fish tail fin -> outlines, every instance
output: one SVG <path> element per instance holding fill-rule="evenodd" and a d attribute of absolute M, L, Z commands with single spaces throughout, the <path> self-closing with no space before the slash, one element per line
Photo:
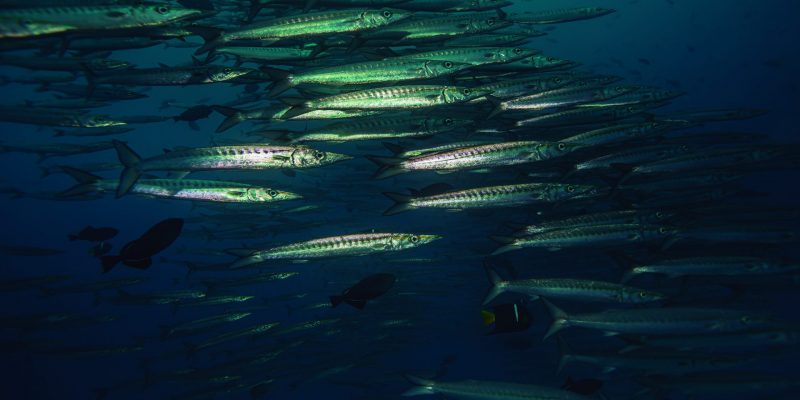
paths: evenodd
<path fill-rule="evenodd" d="M 427 395 L 435 393 L 434 388 L 435 382 L 431 380 L 426 379 L 411 375 L 405 375 L 405 378 L 416 386 L 401 394 L 405 397 L 421 395 Z"/>
<path fill-rule="evenodd" d="M 492 286 L 487 293 L 484 299 L 482 304 L 487 304 L 490 302 L 504 291 L 502 285 L 504 282 L 503 280 L 496 271 L 489 267 L 486 268 L 487 275 Z"/>
<path fill-rule="evenodd" d="M 332 307 L 335 307 L 342 303 L 344 300 L 345 299 L 341 296 L 337 295 L 331 295 L 333 296 L 329 296 Z"/>
<path fill-rule="evenodd" d="M 117 198 L 121 197 L 126 194 L 139 178 L 141 174 L 139 167 L 141 157 L 137 154 L 125 143 L 118 140 L 112 140 L 113 144 L 116 150 L 120 162 L 123 164 L 124 168 L 121 174 L 119 184 L 117 190 Z"/>
<path fill-rule="evenodd" d="M 489 326 L 496 322 L 496 315 L 493 313 L 489 311 L 485 310 L 481 310 L 481 315 L 482 321 L 484 326 Z"/>
<path fill-rule="evenodd" d="M 412 197 L 408 195 L 398 193 L 388 192 L 382 193 L 387 197 L 395 202 L 395 204 L 386 210 L 383 214 L 385 216 L 395 215 L 396 214 L 411 210 L 413 208 L 410 203 Z"/>
<path fill-rule="evenodd" d="M 554 321 L 546 333 L 543 339 L 546 339 L 551 336 L 555 334 L 564 328 L 568 326 L 568 316 L 565 312 L 554 305 L 547 300 L 542 298 L 543 303 L 545 304 L 548 310 Z"/>
<path fill-rule="evenodd" d="M 484 96 L 492 105 L 494 107 L 491 112 L 487 115 L 486 120 L 490 119 L 506 110 L 503 106 L 502 100 L 496 97 L 489 95 Z"/>
<path fill-rule="evenodd" d="M 82 195 L 89 193 L 95 192 L 94 184 L 99 181 L 101 177 L 79 169 L 67 166 L 60 166 L 60 169 L 75 180 L 76 184 L 68 189 L 57 194 L 58 197 L 68 197 Z M 70 238 L 70 240 L 77 240 L 77 235 L 75 239 Z M 76 235 L 70 235 L 71 237 Z"/>
<path fill-rule="evenodd" d="M 295 86 L 292 80 L 293 75 L 289 72 L 281 69 L 265 67 L 260 68 L 260 70 L 268 75 L 274 82 L 268 87 L 268 97 L 274 97 Z"/>
<path fill-rule="evenodd" d="M 103 273 L 106 273 L 112 270 L 114 266 L 121 261 L 121 257 L 117 256 L 102 256 L 100 259 Z"/>
<path fill-rule="evenodd" d="M 382 179 L 397 175 L 406 172 L 404 169 L 398 166 L 405 160 L 401 158 L 391 157 L 384 157 L 368 155 L 365 157 L 380 167 L 373 178 L 378 179 Z"/>
<path fill-rule="evenodd" d="M 515 243 L 515 238 L 506 236 L 490 236 L 489 238 L 494 241 L 503 245 L 491 253 L 491 255 L 497 255 L 508 252 L 521 249 L 522 247 Z"/>
<path fill-rule="evenodd" d="M 226 117 L 215 130 L 216 133 L 220 133 L 225 131 L 231 128 L 240 123 L 246 119 L 243 113 L 238 109 L 232 107 L 228 107 L 219 105 L 215 105 L 211 108 Z"/>

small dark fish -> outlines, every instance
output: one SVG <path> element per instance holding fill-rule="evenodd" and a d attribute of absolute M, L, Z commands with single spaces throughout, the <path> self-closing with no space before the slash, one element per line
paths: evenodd
<path fill-rule="evenodd" d="M 112 227 L 106 227 L 96 228 L 90 225 L 84 228 L 76 234 L 69 234 L 68 237 L 70 241 L 74 241 L 81 240 L 93 242 L 101 242 L 112 239 L 114 237 L 118 234 L 118 230 Z"/>
<path fill-rule="evenodd" d="M 330 300 L 333 307 L 335 307 L 341 303 L 344 302 L 356 308 L 361 309 L 365 307 L 367 300 L 372 300 L 384 294 L 390 290 L 396 281 L 396 276 L 386 273 L 380 273 L 366 277 L 342 293 L 342 295 L 334 295 L 330 296 Z"/>
<path fill-rule="evenodd" d="M 94 257 L 100 257 L 106 254 L 112 249 L 112 245 L 110 243 L 106 242 L 101 242 L 93 247 L 89 250 L 89 254 Z"/>
<path fill-rule="evenodd" d="M 175 241 L 180 234 L 183 226 L 183 219 L 177 218 L 171 218 L 162 221 L 152 227 L 137 239 L 126 244 L 117 256 L 105 256 L 101 257 L 101 261 L 103 272 L 108 272 L 117 264 L 121 262 L 125 265 L 133 268 L 146 269 L 152 265 L 151 257 L 164 250 Z"/>

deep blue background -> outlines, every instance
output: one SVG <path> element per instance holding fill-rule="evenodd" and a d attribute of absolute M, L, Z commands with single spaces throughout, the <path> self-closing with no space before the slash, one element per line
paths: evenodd
<path fill-rule="evenodd" d="M 275 266 L 276 270 L 300 270 L 300 277 L 241 289 L 265 299 L 284 294 L 309 293 L 303 300 L 289 303 L 295 307 L 321 302 L 368 272 L 391 271 L 400 276 L 395 295 L 370 305 L 362 314 L 348 308 L 288 313 L 279 301 L 234 326 L 242 327 L 273 319 L 288 324 L 316 318 L 343 318 L 343 332 L 328 339 L 310 339 L 262 370 L 247 373 L 276 378 L 272 397 L 284 399 L 322 397 L 330 399 L 394 398 L 408 387 L 399 376 L 400 372 L 432 373 L 447 355 L 457 356 L 446 377 L 453 379 L 488 379 L 559 385 L 565 377 L 555 377 L 555 343 L 539 339 L 549 322 L 540 305 L 531 306 L 536 322 L 535 330 L 511 337 L 485 337 L 477 314 L 486 286 L 479 255 L 492 247 L 486 238 L 502 222 L 489 214 L 468 215 L 421 211 L 390 218 L 379 215 L 390 204 L 379 192 L 443 181 L 458 182 L 456 177 L 410 174 L 378 183 L 368 180 L 373 168 L 364 158 L 288 177 L 276 172 L 203 174 L 207 177 L 265 179 L 286 190 L 318 194 L 304 201 L 325 206 L 321 212 L 296 217 L 301 221 L 320 222 L 320 226 L 264 238 L 250 243 L 271 244 L 367 230 L 446 233 L 446 238 L 432 246 L 390 258 L 471 255 L 474 259 L 405 265 L 375 258 Z M 715 124 L 715 129 L 765 132 L 777 141 L 796 143 L 800 55 L 798 49 L 800 3 L 788 0 L 746 1 L 702 0 L 646 1 L 609 0 L 602 2 L 568 1 L 519 1 L 513 11 L 594 4 L 618 9 L 617 13 L 598 19 L 554 26 L 547 36 L 534 39 L 530 45 L 554 56 L 580 61 L 586 70 L 625 76 L 627 82 L 675 88 L 688 92 L 669 109 L 746 106 L 770 109 L 768 116 L 748 121 Z M 0 243 L 33 245 L 65 249 L 64 255 L 36 258 L 1 256 L 2 279 L 49 274 L 70 274 L 75 282 L 101 278 L 98 263 L 86 254 L 86 245 L 67 242 L 66 235 L 87 225 L 119 227 L 118 247 L 164 217 L 190 215 L 190 204 L 132 197 L 83 202 L 58 202 L 29 199 L 0 199 Z M 4 398 L 90 398 L 93 389 L 142 378 L 141 360 L 147 359 L 154 369 L 185 366 L 184 355 L 164 356 L 182 350 L 180 341 L 148 342 L 143 353 L 83 360 L 6 353 L 0 372 Z M 0 293 L 5 315 L 63 312 L 119 315 L 121 320 L 89 328 L 36 333 L 36 339 L 56 338 L 73 345 L 122 345 L 158 335 L 158 326 L 201 317 L 203 310 L 172 312 L 169 306 L 94 306 L 91 295 L 43 297 L 37 292 Z M 222 134 L 212 133 L 221 117 L 200 121 L 200 133 L 174 121 L 139 126 L 123 138 L 143 157 L 170 147 L 207 145 L 212 138 L 234 138 L 247 124 Z M 148 99 L 118 103 L 100 111 L 113 115 L 177 114 L 178 109 L 157 110 L 164 98 L 191 104 L 204 97 L 217 104 L 231 99 L 241 90 L 223 84 L 188 88 L 153 88 Z M 595 276 L 612 279 L 616 272 L 608 260 L 529 253 L 515 262 L 526 274 Z M 0 186 L 13 186 L 31 192 L 60 190 L 72 184 L 66 176 L 41 177 L 34 155 L 4 154 L 0 156 Z M 150 282 L 130 290 L 140 292 L 202 286 L 179 265 L 158 263 L 146 272 L 121 268 L 104 277 L 145 276 Z M 156 48 L 113 53 L 113 58 L 129 60 L 142 67 L 187 63 L 191 49 Z M 0 141 L 11 143 L 80 142 L 97 139 L 52 139 L 52 129 L 1 123 Z M 773 189 L 779 199 L 797 199 L 797 175 L 782 174 L 756 183 Z M 2 86 L 2 103 L 9 104 L 43 96 L 20 84 Z M 48 165 L 115 161 L 113 150 L 86 156 L 47 160 Z M 279 346 L 292 340 L 267 337 L 256 342 L 232 342 L 219 348 L 246 353 L 251 346 Z M 319 380 L 304 382 L 323 370 L 353 363 L 353 367 L 330 380 L 365 384 L 367 388 Z M 200 384 L 170 384 L 150 388 L 151 399 L 201 388 Z M 379 144 L 316 146 L 350 154 L 382 152 Z M 163 255 L 179 259 L 178 248 L 204 247 L 203 241 L 185 237 Z M 414 326 L 403 328 L 383 328 L 381 320 L 408 319 Z M 139 391 L 113 391 L 114 398 L 143 398 Z M 2 75 L 27 74 L 23 70 L 1 67 Z M 238 242 L 208 243 L 215 248 L 238 247 Z M 778 314 L 791 313 L 788 303 L 783 309 L 771 307 Z M 6 342 L 19 337 L 10 332 L 2 334 Z M 196 362 L 211 365 L 200 356 Z"/>

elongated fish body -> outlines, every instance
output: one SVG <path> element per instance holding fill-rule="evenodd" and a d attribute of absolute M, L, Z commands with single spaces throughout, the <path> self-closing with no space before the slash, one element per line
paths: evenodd
<path fill-rule="evenodd" d="M 492 144 L 485 141 L 460 141 L 458 142 L 452 142 L 437 146 L 425 148 L 408 150 L 399 148 L 397 148 L 398 152 L 394 155 L 401 158 L 414 158 L 423 155 L 444 152 L 456 149 L 468 147 Z M 389 144 L 385 143 L 383 144 L 389 147 Z"/>
<path fill-rule="evenodd" d="M 294 142 L 321 141 L 341 142 L 363 140 L 390 139 L 433 135 L 446 132 L 465 127 L 474 123 L 472 120 L 433 116 L 423 116 L 407 115 L 393 116 L 389 115 L 379 118 L 374 118 L 334 123 L 302 133 L 291 133 L 287 136 Z"/>
<path fill-rule="evenodd" d="M 304 37 L 338 33 L 356 32 L 380 27 L 402 21 L 412 15 L 407 11 L 386 8 L 382 9 L 350 9 L 325 11 L 295 15 L 268 20 L 225 32 L 215 41 L 198 50 L 198 54 L 204 52 L 219 44 L 239 40 L 273 40 Z"/>
<path fill-rule="evenodd" d="M 607 332 L 611 334 L 634 334 L 673 335 L 683 334 L 739 332 L 770 327 L 773 323 L 767 319 L 751 312 L 743 310 L 704 308 L 621 309 L 612 309 L 597 313 L 569 315 L 545 300 L 545 303 L 554 319 L 553 324 L 545 335 L 545 339 L 566 327 L 579 327 Z"/>
<path fill-rule="evenodd" d="M 133 69 L 112 73 L 95 75 L 89 79 L 94 83 L 111 84 L 133 86 L 163 86 L 216 83 L 228 81 L 252 73 L 252 69 L 216 66 L 202 66 L 198 67 L 182 67 L 160 68 Z"/>
<path fill-rule="evenodd" d="M 618 96 L 628 92 L 636 90 L 637 87 L 629 86 L 618 86 L 602 88 L 594 87 L 575 87 L 570 86 L 547 92 L 538 93 L 509 100 L 500 103 L 498 107 L 499 111 L 511 110 L 540 111 L 555 108 L 562 108 L 590 102 L 604 100 Z"/>
<path fill-rule="evenodd" d="M 619 246 L 657 240 L 664 240 L 672 238 L 678 231 L 672 227 L 632 224 L 622 224 L 620 225 L 596 225 L 553 230 L 522 237 L 504 239 L 500 238 L 506 245 L 499 248 L 491 254 L 495 255 L 524 248 L 543 248 L 551 250 L 558 250 L 567 247 Z"/>
<path fill-rule="evenodd" d="M 229 322 L 237 321 L 247 317 L 252 314 L 249 312 L 237 312 L 233 313 L 227 313 L 203 318 L 176 325 L 171 327 L 165 327 L 163 330 L 162 337 L 191 334 L 201 332 L 209 328 Z"/>
<path fill-rule="evenodd" d="M 426 170 L 453 170 L 483 168 L 514 165 L 546 160 L 560 156 L 578 148 L 577 146 L 571 146 L 561 143 L 557 143 L 534 141 L 514 141 L 463 148 L 415 157 L 402 162 L 397 166 L 405 171 Z"/>
<path fill-rule="evenodd" d="M 602 367 L 604 372 L 610 372 L 617 369 L 645 371 L 649 373 L 666 373 L 675 374 L 708 371 L 713 371 L 739 367 L 753 361 L 752 357 L 721 355 L 700 355 L 692 353 L 684 354 L 679 353 L 663 354 L 624 355 L 610 354 L 568 354 L 562 355 L 559 364 L 559 368 L 573 362 L 587 363 Z"/>
<path fill-rule="evenodd" d="M 305 60 L 313 58 L 320 53 L 313 49 L 309 49 L 286 47 L 263 47 L 241 46 L 225 46 L 214 49 L 214 53 L 232 55 L 246 60 L 269 61 L 290 61 Z"/>
<path fill-rule="evenodd" d="M 209 170 L 242 169 L 256 170 L 290 168 L 306 168 L 327 165 L 350 157 L 334 153 L 324 152 L 301 146 L 279 146 L 255 144 L 246 145 L 222 146 L 177 150 L 149 158 L 140 160 L 137 166 L 138 171 L 186 171 Z"/>
<path fill-rule="evenodd" d="M 8 18 L 2 17 L 0 20 L 0 39 L 11 39 L 34 38 L 38 36 L 57 34 L 76 29 L 71 25 L 55 22 L 36 22 L 17 17 Z"/>
<path fill-rule="evenodd" d="M 274 95 L 294 86 L 307 84 L 340 86 L 347 85 L 362 85 L 391 82 L 400 82 L 413 80 L 428 79 L 450 75 L 469 68 L 472 64 L 435 60 L 393 60 L 373 61 L 311 70 L 289 76 L 275 85 L 269 95 Z"/>
<path fill-rule="evenodd" d="M 197 345 L 187 344 L 187 349 L 190 353 L 232 340 L 249 337 L 253 337 L 264 333 L 279 325 L 279 323 L 264 323 L 235 331 L 227 332 L 211 338 Z"/>
<path fill-rule="evenodd" d="M 475 400 L 481 399 L 486 400 L 517 400 L 521 399 L 532 400 L 585 400 L 589 398 L 569 391 L 541 386 L 504 382 L 469 380 L 453 382 L 441 382 L 410 376 L 406 377 L 417 386 L 405 392 L 402 396 L 411 396 L 437 394 L 443 394 L 449 397 L 460 399 Z"/>
<path fill-rule="evenodd" d="M 303 146 L 291 146 L 247 145 L 223 146 L 178 150 L 145 159 L 140 157 L 124 143 L 114 140 L 113 144 L 118 154 L 120 161 L 125 167 L 122 171 L 117 192 L 118 197 L 126 194 L 139 178 L 142 172 L 149 171 L 177 171 L 224 170 L 239 169 L 250 170 L 304 168 L 317 167 L 352 158 L 341 154 L 320 151 Z"/>
<path fill-rule="evenodd" d="M 445 47 L 471 47 L 496 46 L 521 45 L 529 40 L 529 36 L 527 35 L 509 33 L 507 34 L 486 34 L 458 37 L 445 41 L 442 45 Z"/>
<path fill-rule="evenodd" d="M 0 20 L 17 20 L 36 21 L 37 23 L 69 26 L 74 30 L 102 30 L 132 28 L 151 27 L 163 25 L 184 19 L 200 15 L 203 11 L 163 4 L 121 5 L 107 5 L 44 7 L 9 9 L 0 11 Z"/>
<path fill-rule="evenodd" d="M 479 11 L 500 8 L 514 4 L 510 1 L 502 0 L 413 0 L 400 2 L 396 7 L 416 11 L 460 12 L 467 11 Z"/>
<path fill-rule="evenodd" d="M 488 270 L 489 275 L 492 285 L 483 302 L 484 305 L 489 303 L 496 297 L 503 293 L 509 292 L 527 295 L 533 299 L 543 298 L 595 302 L 608 302 L 638 304 L 660 300 L 665 297 L 659 293 L 628 286 L 608 282 L 565 278 L 541 279 L 502 280 L 498 274 L 492 270 Z"/>
<path fill-rule="evenodd" d="M 126 125 L 125 122 L 114 120 L 108 116 L 102 115 L 86 114 L 79 110 L 70 110 L 21 106 L 0 106 L 0 121 L 21 123 L 26 124 L 42 125 L 64 127 L 89 128 L 101 128 Z"/>
<path fill-rule="evenodd" d="M 456 63 L 464 63 L 476 66 L 510 62 L 537 54 L 538 50 L 526 49 L 519 47 L 487 47 L 453 48 L 444 47 L 436 50 L 422 52 L 418 52 L 385 59 L 386 60 L 444 60 Z"/>
<path fill-rule="evenodd" d="M 695 257 L 691 258 L 670 259 L 652 263 L 642 263 L 632 268 L 625 276 L 625 281 L 636 275 L 648 273 L 667 275 L 669 277 L 676 277 L 690 275 L 732 276 L 739 275 L 763 275 L 790 272 L 800 269 L 800 264 L 788 264 L 777 262 L 773 260 L 755 257 Z"/>
<path fill-rule="evenodd" d="M 659 121 L 649 122 L 613 125 L 609 127 L 601 128 L 585 132 L 562 139 L 560 141 L 569 143 L 574 142 L 592 146 L 596 146 L 623 142 L 650 136 L 654 136 L 665 132 L 685 126 L 684 124 Z"/>
<path fill-rule="evenodd" d="M 655 88 L 642 88 L 639 90 L 627 93 L 612 99 L 585 104 L 578 105 L 578 107 L 584 108 L 613 107 L 629 105 L 634 105 L 657 102 L 663 102 L 671 100 L 682 95 L 682 92 L 667 90 L 663 90 Z M 692 122 L 686 121 L 673 121 L 670 122 L 681 122 L 686 125 L 692 124 Z"/>
<path fill-rule="evenodd" d="M 566 218 L 559 220 L 546 221 L 541 223 L 526 226 L 518 231 L 515 235 L 519 236 L 532 235 L 544 232 L 563 229 L 570 229 L 588 226 L 599 225 L 623 225 L 636 224 L 643 225 L 656 224 L 675 216 L 675 213 L 662 211 L 636 210 L 622 210 L 600 213 L 595 213 Z"/>
<path fill-rule="evenodd" d="M 429 243 L 441 237 L 436 235 L 421 235 L 401 233 L 367 233 L 328 237 L 291 244 L 254 252 L 233 263 L 230 268 L 239 268 L 249 265 L 271 260 L 303 260 L 327 257 L 348 256 L 357 256 L 390 251 L 397 251 L 415 247 Z"/>
<path fill-rule="evenodd" d="M 523 78 L 499 81 L 479 86 L 479 88 L 490 90 L 493 97 L 504 99 L 517 97 L 535 93 L 539 93 L 556 89 L 567 85 L 575 81 L 575 76 L 571 74 L 560 74 L 544 77 L 540 77 L 536 76 L 528 78 Z M 479 98 L 470 101 L 470 103 L 481 102 L 485 101 L 485 98 Z"/>
<path fill-rule="evenodd" d="M 788 329 L 772 329 L 750 332 L 739 332 L 710 335 L 706 334 L 667 336 L 646 336 L 626 339 L 632 344 L 623 351 L 637 350 L 642 347 L 670 348 L 680 350 L 705 349 L 766 347 L 784 345 L 795 345 L 800 344 L 800 332 Z"/>
<path fill-rule="evenodd" d="M 604 155 L 592 159 L 577 163 L 574 170 L 583 171 L 595 169 L 607 169 L 612 168 L 616 165 L 636 165 L 656 160 L 664 159 L 689 153 L 695 148 L 687 145 L 680 145 L 669 144 L 665 145 L 657 145 L 640 147 Z"/>
<path fill-rule="evenodd" d="M 644 105 L 613 107 L 591 108 L 577 108 L 539 116 L 517 121 L 515 124 L 518 127 L 549 127 L 573 125 L 592 122 L 613 121 L 632 117 L 649 109 L 656 107 L 662 103 L 655 103 L 652 105 Z"/>
<path fill-rule="evenodd" d="M 535 54 L 530 56 L 504 63 L 494 63 L 479 66 L 481 70 L 490 71 L 509 71 L 536 72 L 567 69 L 578 65 L 574 62 L 569 60 L 555 58 L 555 57 L 539 54 Z"/>
<path fill-rule="evenodd" d="M 178 179 L 140 179 L 130 188 L 130 193 L 153 197 L 225 203 L 247 203 L 254 204 L 285 200 L 299 199 L 303 196 L 289 192 L 235 182 L 212 180 Z M 91 184 L 93 189 L 100 192 L 115 192 L 120 181 L 104 179 Z M 68 192 L 64 194 L 65 196 L 69 196 Z"/>
<path fill-rule="evenodd" d="M 451 38 L 463 35 L 487 32 L 511 26 L 511 21 L 499 19 L 497 13 L 491 12 L 477 13 L 454 14 L 431 18 L 411 18 L 399 23 L 377 30 L 366 33 L 362 36 L 366 39 L 388 39 L 391 43 L 395 42 L 407 44 L 421 43 Z"/>
<path fill-rule="evenodd" d="M 400 195 L 389 193 L 385 194 L 394 200 L 398 201 L 398 205 L 386 211 L 383 215 L 392 215 L 406 210 L 422 208 L 442 208 L 450 210 L 458 210 L 474 208 L 492 208 L 517 206 L 540 202 L 545 203 L 552 203 L 561 201 L 588 198 L 600 195 L 602 191 L 598 187 L 587 185 L 578 185 L 554 183 L 528 183 L 522 184 L 483 187 L 456 191 L 427 196 L 404 198 Z"/>
<path fill-rule="evenodd" d="M 428 108 L 466 102 L 472 99 L 489 94 L 487 91 L 453 86 L 425 85 L 410 85 L 361 90 L 307 101 L 303 105 L 309 109 L 324 109 L 345 110 L 349 109 L 364 110 L 400 110 Z"/>
<path fill-rule="evenodd" d="M 702 152 L 692 153 L 677 157 L 643 164 L 633 168 L 631 172 L 637 174 L 647 174 L 666 173 L 678 171 L 737 167 L 761 161 L 765 161 L 775 157 L 779 154 L 779 149 L 737 149 L 735 150 L 727 150 L 712 152 Z"/>
<path fill-rule="evenodd" d="M 570 8 L 552 9 L 514 14 L 510 16 L 515 22 L 525 24 L 550 24 L 568 22 L 594 18 L 610 14 L 616 10 L 597 7 L 579 7 L 577 8 Z"/>

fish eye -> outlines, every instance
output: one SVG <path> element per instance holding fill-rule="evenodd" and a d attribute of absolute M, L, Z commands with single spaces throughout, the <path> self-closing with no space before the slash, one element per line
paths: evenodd
<path fill-rule="evenodd" d="M 666 234 L 667 232 L 667 228 L 665 227 L 660 227 L 658 230 L 659 233 L 662 234 Z"/>
<path fill-rule="evenodd" d="M 471 94 L 471 90 L 469 88 L 465 88 L 463 91 L 464 96 L 465 95 L 469 95 Z"/>
<path fill-rule="evenodd" d="M 546 61 L 550 62 L 554 62 L 557 60 L 553 57 L 548 57 L 547 56 Z"/>
<path fill-rule="evenodd" d="M 274 198 L 275 197 L 279 194 L 278 193 L 276 190 L 272 189 L 271 189 L 267 191 L 267 193 L 269 196 Z"/>
<path fill-rule="evenodd" d="M 751 322 L 751 318 L 748 316 L 744 316 L 740 318 L 741 322 L 746 324 L 747 323 Z"/>
<path fill-rule="evenodd" d="M 382 14 L 384 18 L 391 18 L 392 16 L 392 12 L 388 10 L 384 10 Z"/>
<path fill-rule="evenodd" d="M 629 112 L 634 112 L 635 110 L 635 108 L 633 107 L 628 107 L 627 110 Z"/>
<path fill-rule="evenodd" d="M 575 187 L 571 185 L 568 185 L 566 189 L 566 190 L 568 190 L 566 191 L 571 193 L 575 191 Z"/>
<path fill-rule="evenodd" d="M 640 291 L 639 293 L 638 291 L 638 294 L 640 298 L 644 298 L 646 297 L 646 293 L 644 291 Z"/>
<path fill-rule="evenodd" d="M 513 51 L 515 54 L 520 54 L 522 53 L 522 49 L 520 48 L 514 48 Z"/>
<path fill-rule="evenodd" d="M 315 151 L 313 155 L 317 160 L 321 160 L 325 158 L 325 153 L 321 151 Z"/>
<path fill-rule="evenodd" d="M 562 151 L 566 149 L 566 144 L 564 143 L 558 143 L 557 148 Z"/>
<path fill-rule="evenodd" d="M 156 11 L 161 14 L 166 14 L 168 11 L 169 13 L 169 7 L 165 6 L 160 6 L 158 7 L 157 7 Z"/>
<path fill-rule="evenodd" d="M 495 18 L 490 18 L 486 20 L 486 24 L 490 26 L 494 25 L 495 21 Z"/>
<path fill-rule="evenodd" d="M 655 214 L 656 218 L 660 219 L 663 218 L 664 215 L 663 214 L 661 211 L 657 211 Z"/>
<path fill-rule="evenodd" d="M 560 77 L 556 77 L 555 79 L 554 77 L 554 82 L 558 84 L 562 82 L 562 79 Z"/>
<path fill-rule="evenodd" d="M 445 68 L 449 68 L 448 69 L 453 67 L 453 66 L 452 62 L 448 61 L 445 61 L 443 65 L 444 65 Z"/>
<path fill-rule="evenodd" d="M 419 237 L 417 235 L 413 235 L 410 237 L 410 241 L 413 243 L 418 243 L 419 241 Z"/>
<path fill-rule="evenodd" d="M 227 67 L 223 69 L 223 72 L 226 73 L 231 73 L 233 71 L 232 68 Z"/>
<path fill-rule="evenodd" d="M 453 120 L 452 118 L 445 118 L 444 123 L 446 125 L 452 125 L 454 121 Z"/>

